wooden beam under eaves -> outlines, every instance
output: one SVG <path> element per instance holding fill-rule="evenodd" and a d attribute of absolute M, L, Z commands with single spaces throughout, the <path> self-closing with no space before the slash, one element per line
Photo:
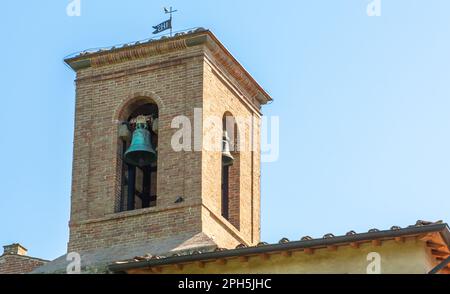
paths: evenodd
<path fill-rule="evenodd" d="M 443 244 L 432 241 L 427 241 L 426 243 L 427 247 L 429 247 L 435 249 L 439 249 L 445 246 Z"/>

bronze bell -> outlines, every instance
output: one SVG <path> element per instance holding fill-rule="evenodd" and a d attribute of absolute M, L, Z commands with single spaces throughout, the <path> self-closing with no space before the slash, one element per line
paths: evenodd
<path fill-rule="evenodd" d="M 146 117 L 141 116 L 136 119 L 136 128 L 133 133 L 131 143 L 124 156 L 124 160 L 129 164 L 135 166 L 144 167 L 150 165 L 155 162 L 157 157 L 156 152 L 153 147 L 151 141 L 151 135 L 147 127 Z"/>
<path fill-rule="evenodd" d="M 229 166 L 233 165 L 234 159 L 230 151 L 230 139 L 226 130 L 223 133 L 222 146 L 222 164 L 225 166 Z"/>

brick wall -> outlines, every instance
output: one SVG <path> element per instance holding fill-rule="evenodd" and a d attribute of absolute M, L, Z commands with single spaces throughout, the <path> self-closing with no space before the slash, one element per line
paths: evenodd
<path fill-rule="evenodd" d="M 233 165 L 229 167 L 229 191 L 228 189 L 229 197 L 229 222 L 240 231 L 240 209 L 241 205 L 240 196 L 240 152 L 233 152 L 234 161 Z"/>
<path fill-rule="evenodd" d="M 186 218 L 185 209 L 174 209 L 174 202 L 180 195 L 185 198 L 184 205 L 191 206 L 199 203 L 200 195 L 200 153 L 174 152 L 169 144 L 173 130 L 169 127 L 174 116 L 181 115 L 193 117 L 193 107 L 201 107 L 201 57 L 194 57 L 202 52 L 200 47 L 184 51 L 182 62 L 174 62 L 173 59 L 180 59 L 180 54 L 169 54 L 78 72 L 77 101 L 72 198 L 71 228 L 69 251 L 94 248 L 98 246 L 109 246 L 116 242 L 131 242 L 159 236 L 163 234 L 175 234 L 176 228 L 170 227 L 173 231 L 169 232 L 158 228 L 168 228 L 170 222 Z M 123 218 L 117 219 L 115 214 L 120 193 L 120 172 L 121 164 L 119 159 L 120 147 L 117 135 L 117 120 L 125 120 L 136 105 L 155 101 L 159 108 L 159 139 L 158 150 L 157 207 L 144 209 L 148 213 L 137 217 Z M 179 231 L 194 230 L 200 231 L 200 225 L 194 226 L 190 220 L 181 226 L 177 226 Z M 139 74 L 132 74 L 136 67 L 145 68 Z M 123 71 L 122 76 L 112 78 L 119 71 Z M 184 173 L 189 173 L 192 178 L 186 178 Z M 191 215 L 195 214 L 195 209 L 191 209 Z M 196 220 L 200 224 L 200 213 Z M 100 223 L 94 220 L 103 219 Z"/>
<path fill-rule="evenodd" d="M 0 257 L 0 274 L 19 274 L 28 273 L 40 266 L 44 265 L 47 261 L 26 256 L 9 254 L 5 254 Z"/>
<path fill-rule="evenodd" d="M 244 103 L 238 89 L 222 81 L 227 78 L 211 63 L 205 60 L 204 67 L 204 116 L 216 116 L 221 117 L 226 113 L 232 114 L 238 124 L 238 134 L 244 139 L 239 154 L 234 153 L 237 160 L 230 169 L 230 206 L 230 222 L 221 217 L 205 220 L 205 226 L 209 225 L 216 229 L 220 226 L 229 226 L 239 220 L 239 224 L 234 226 L 238 230 L 242 243 L 255 244 L 259 242 L 259 196 L 259 170 L 255 170 L 259 165 L 260 156 L 259 147 L 252 151 L 250 144 L 252 136 L 252 129 L 251 124 L 240 123 L 240 121 L 254 120 L 255 124 L 253 131 L 259 138 L 259 126 L 260 116 L 259 111 Z M 220 169 L 221 159 L 221 152 L 203 151 L 203 183 L 202 187 L 203 202 L 211 212 L 219 216 L 221 215 L 221 174 L 216 172 Z M 239 200 L 239 209 L 235 204 L 235 200 Z M 236 241 L 227 242 L 237 246 Z M 235 214 L 239 212 L 239 217 Z"/>

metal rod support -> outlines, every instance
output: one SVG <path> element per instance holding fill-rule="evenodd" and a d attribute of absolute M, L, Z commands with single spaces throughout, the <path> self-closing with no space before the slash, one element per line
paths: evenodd
<path fill-rule="evenodd" d="M 136 209 L 135 208 L 135 187 L 136 173 L 136 169 L 133 165 L 128 165 L 128 186 L 127 209 L 128 211 Z"/>

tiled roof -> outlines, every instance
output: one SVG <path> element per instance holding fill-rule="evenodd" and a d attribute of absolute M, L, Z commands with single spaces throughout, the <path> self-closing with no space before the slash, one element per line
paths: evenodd
<path fill-rule="evenodd" d="M 438 232 L 441 236 L 447 248 L 450 246 L 450 231 L 448 225 L 442 221 L 432 222 L 419 220 L 413 225 L 403 228 L 397 226 L 393 226 L 388 230 L 371 229 L 366 233 L 357 233 L 352 230 L 342 236 L 336 236 L 330 233 L 326 234 L 321 238 L 314 239 L 309 236 L 301 237 L 299 241 L 291 241 L 286 238 L 282 238 L 277 244 L 269 244 L 265 242 L 260 242 L 255 246 L 249 247 L 244 244 L 237 245 L 235 249 L 216 248 L 214 251 L 209 251 L 203 252 L 195 251 L 188 254 L 182 254 L 178 253 L 170 256 L 154 256 L 150 255 L 142 256 L 129 260 L 119 261 L 109 266 L 109 269 L 113 271 L 120 271 L 137 268 L 168 265 L 169 264 L 185 263 L 210 259 L 227 258 L 248 255 L 260 254 L 272 252 L 294 250 L 311 250 L 323 248 L 348 245 L 352 245 L 358 247 L 358 244 L 369 241 L 381 241 Z"/>
<path fill-rule="evenodd" d="M 46 263 L 50 261 L 48 260 L 36 257 L 28 256 L 28 255 L 10 254 L 2 254 L 1 256 L 0 254 L 0 259 L 8 257 L 12 257 L 22 259 L 33 260 L 38 261 L 44 263 Z"/>

